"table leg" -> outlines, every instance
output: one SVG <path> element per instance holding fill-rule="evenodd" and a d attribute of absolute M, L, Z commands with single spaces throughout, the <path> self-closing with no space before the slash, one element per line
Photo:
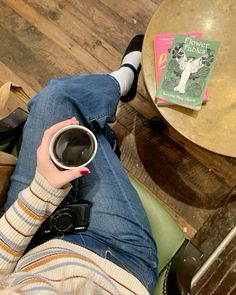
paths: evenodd
<path fill-rule="evenodd" d="M 166 124 L 160 115 L 158 115 L 154 117 L 149 120 L 149 127 L 154 131 L 162 131 L 166 126 Z"/>

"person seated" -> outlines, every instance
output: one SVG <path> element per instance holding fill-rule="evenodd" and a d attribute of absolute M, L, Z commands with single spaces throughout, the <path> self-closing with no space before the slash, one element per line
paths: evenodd
<path fill-rule="evenodd" d="M 157 264 L 157 250 L 144 209 L 138 195 L 115 153 L 115 139 L 113 133 L 107 124 L 114 121 L 118 101 L 128 102 L 136 96 L 138 77 L 140 72 L 143 35 L 137 35 L 131 41 L 123 57 L 119 69 L 109 74 L 87 74 L 79 76 L 58 78 L 49 81 L 48 85 L 29 101 L 29 114 L 24 127 L 22 144 L 15 170 L 12 175 L 5 205 L 5 213 L 0 220 L 1 251 L 0 260 L 0 294 L 110 294 L 137 295 L 153 294 L 158 275 Z M 54 134 L 64 126 L 80 124 L 87 127 L 95 134 L 98 145 L 96 156 L 87 167 L 69 170 L 60 170 L 52 161 L 49 154 L 49 144 Z M 77 202 L 84 200 L 91 202 L 90 222 L 86 231 L 77 231 L 69 234 L 52 236 L 45 241 L 38 238 L 37 233 L 41 226 L 62 202 Z"/>

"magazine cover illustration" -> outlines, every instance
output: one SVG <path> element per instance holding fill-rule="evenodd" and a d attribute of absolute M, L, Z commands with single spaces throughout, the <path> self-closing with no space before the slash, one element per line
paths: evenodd
<path fill-rule="evenodd" d="M 164 33 L 166 34 L 155 34 L 153 40 L 154 38 L 154 44 L 155 66 L 155 70 L 156 84 L 158 88 L 158 86 L 167 61 L 167 58 L 171 49 L 173 42 L 175 38 L 176 34 Z M 162 98 L 156 96 L 155 103 L 161 106 L 169 105 L 174 104 Z M 196 38 L 202 38 L 202 33 L 200 32 L 186 32 L 182 34 L 184 35 Z M 207 88 L 203 96 L 203 103 L 206 103 L 208 100 L 208 93 Z"/>
<path fill-rule="evenodd" d="M 185 106 L 197 110 L 201 108 L 202 101 L 207 82 L 213 63 L 215 59 L 219 44 L 220 42 L 201 39 L 192 38 L 188 36 L 181 35 L 177 35 L 175 39 L 164 70 L 157 92 L 157 96 L 165 99 L 173 103 Z"/>

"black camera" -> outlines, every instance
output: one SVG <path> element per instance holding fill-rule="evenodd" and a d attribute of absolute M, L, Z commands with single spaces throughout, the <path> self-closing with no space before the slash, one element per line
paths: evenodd
<path fill-rule="evenodd" d="M 66 204 L 58 206 L 56 210 L 46 219 L 40 228 L 37 234 L 39 234 L 44 237 L 52 237 L 58 235 L 64 235 L 79 231 L 86 231 L 88 227 L 89 223 L 91 203 L 87 201 L 83 201 L 73 204 Z"/>

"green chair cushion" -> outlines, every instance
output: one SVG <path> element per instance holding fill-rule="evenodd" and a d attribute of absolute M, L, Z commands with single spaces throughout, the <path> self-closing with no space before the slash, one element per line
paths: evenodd
<path fill-rule="evenodd" d="M 157 244 L 158 250 L 158 258 L 159 262 L 158 266 L 159 272 L 160 274 L 166 266 L 171 260 L 181 246 L 185 239 L 182 231 L 176 223 L 172 216 L 167 212 L 156 198 L 154 194 L 146 189 L 141 183 L 131 176 L 129 176 L 131 182 L 136 189 L 138 193 L 143 205 L 147 215 L 152 231 L 155 240 Z"/>
<path fill-rule="evenodd" d="M 9 145 L 9 143 L 3 143 L 5 144 L 1 144 L 0 147 L 0 151 L 4 152 L 8 149 Z"/>

